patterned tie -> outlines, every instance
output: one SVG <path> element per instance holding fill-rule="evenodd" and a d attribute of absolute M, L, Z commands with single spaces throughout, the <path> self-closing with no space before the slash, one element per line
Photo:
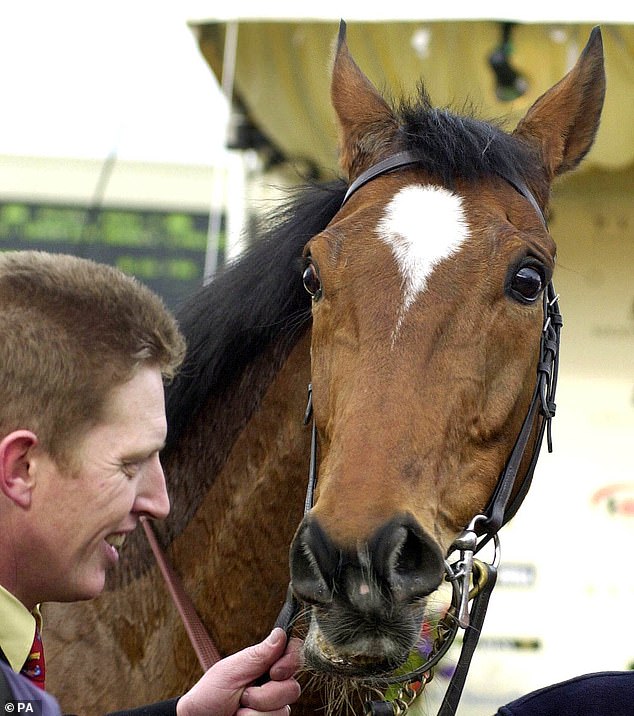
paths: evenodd
<path fill-rule="evenodd" d="M 36 626 L 33 644 L 29 655 L 20 673 L 30 679 L 36 685 L 43 690 L 45 689 L 45 664 L 43 647 L 39 628 Z"/>

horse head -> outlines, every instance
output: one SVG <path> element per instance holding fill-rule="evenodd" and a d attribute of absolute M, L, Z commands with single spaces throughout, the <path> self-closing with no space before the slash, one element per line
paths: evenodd
<path fill-rule="evenodd" d="M 388 673 L 401 665 L 417 641 L 433 595 L 445 576 L 445 560 L 455 540 L 475 515 L 484 512 L 524 423 L 535 387 L 544 312 L 542 298 L 554 271 L 556 248 L 544 221 L 552 180 L 577 166 L 595 141 L 605 88 L 601 35 L 595 30 L 573 70 L 536 101 L 511 134 L 492 124 L 433 108 L 423 89 L 416 102 L 393 109 L 379 94 L 349 54 L 342 25 L 334 63 L 331 95 L 339 126 L 341 166 L 354 189 L 327 228 L 306 243 L 304 285 L 312 297 L 312 398 L 318 448 L 316 499 L 297 530 L 290 551 L 291 584 L 296 596 L 310 607 L 310 625 L 304 648 L 308 665 L 315 671 L 356 676 Z M 540 440 L 537 415 L 531 423 L 530 444 Z M 528 469 L 529 453 L 520 464 L 516 487 Z M 391 162 L 390 158 L 406 155 L 412 161 Z"/>

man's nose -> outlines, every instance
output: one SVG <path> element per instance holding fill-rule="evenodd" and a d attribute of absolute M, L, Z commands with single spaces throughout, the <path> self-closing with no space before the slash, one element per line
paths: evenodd
<path fill-rule="evenodd" d="M 165 519 L 169 513 L 170 509 L 170 502 L 166 487 L 164 472 L 158 456 L 155 456 L 148 464 L 139 483 L 139 490 L 136 497 L 133 510 L 137 513 L 145 514 L 155 519 Z"/>

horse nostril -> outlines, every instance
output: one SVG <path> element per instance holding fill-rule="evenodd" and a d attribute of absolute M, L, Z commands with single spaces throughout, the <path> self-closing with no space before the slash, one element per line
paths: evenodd
<path fill-rule="evenodd" d="M 395 573 L 403 575 L 420 571 L 423 567 L 424 557 L 426 549 L 422 548 L 421 541 L 418 536 L 411 531 L 406 529 L 405 537 L 397 551 L 396 558 L 393 568 Z"/>
<path fill-rule="evenodd" d="M 316 521 L 309 521 L 305 520 L 300 527 L 291 545 L 290 552 L 290 562 L 291 584 L 293 591 L 298 598 L 308 603 L 325 604 L 332 600 L 332 582 L 337 565 L 338 557 L 338 552 Z"/>
<path fill-rule="evenodd" d="M 296 596 L 304 602 L 321 605 L 332 603 L 335 584 L 341 596 L 345 595 L 355 604 L 363 604 L 363 610 L 381 598 L 382 587 L 376 592 L 375 587 L 382 584 L 386 586 L 396 602 L 406 603 L 425 596 L 437 589 L 444 575 L 444 560 L 439 547 L 411 516 L 402 515 L 391 520 L 378 530 L 362 551 L 344 553 L 335 546 L 315 518 L 305 518 L 297 532 L 290 548 L 291 586 Z M 375 579 L 370 579 L 367 575 L 374 575 Z"/>
<path fill-rule="evenodd" d="M 431 537 L 410 516 L 390 521 L 375 537 L 374 562 L 375 569 L 389 584 L 393 595 L 397 601 L 408 601 L 425 596 L 437 589 L 444 575 L 444 560 L 439 547 Z"/>

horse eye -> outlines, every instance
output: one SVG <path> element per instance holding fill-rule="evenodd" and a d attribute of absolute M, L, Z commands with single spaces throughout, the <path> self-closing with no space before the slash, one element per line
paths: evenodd
<path fill-rule="evenodd" d="M 303 272 L 302 278 L 304 287 L 314 300 L 318 300 L 321 296 L 322 291 L 322 287 L 320 278 L 316 268 L 312 261 L 309 261 Z"/>
<path fill-rule="evenodd" d="M 516 272 L 511 279 L 510 284 L 510 289 L 514 296 L 519 299 L 526 302 L 534 302 L 540 295 L 544 287 L 544 280 L 541 272 L 535 266 L 525 265 Z"/>

